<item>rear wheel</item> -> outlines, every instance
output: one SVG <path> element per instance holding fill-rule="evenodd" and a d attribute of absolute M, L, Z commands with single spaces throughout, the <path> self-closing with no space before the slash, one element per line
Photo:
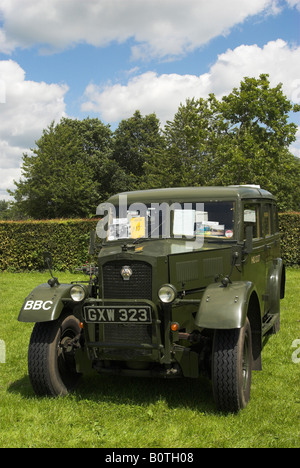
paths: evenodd
<path fill-rule="evenodd" d="M 212 362 L 212 377 L 213 391 L 216 404 L 220 410 L 231 412 L 237 412 L 246 406 L 250 398 L 252 363 L 252 349 L 251 328 L 248 318 L 245 324 L 241 329 L 221 330 L 216 330 L 214 338 Z"/>
<path fill-rule="evenodd" d="M 74 354 L 73 340 L 80 332 L 79 321 L 72 315 L 62 315 L 58 320 L 50 322 L 36 323 L 33 330 L 29 346 L 28 357 L 28 370 L 32 386 L 36 394 L 53 396 L 66 395 L 76 387 L 80 378 L 80 374 L 76 373 L 76 368 Z"/>

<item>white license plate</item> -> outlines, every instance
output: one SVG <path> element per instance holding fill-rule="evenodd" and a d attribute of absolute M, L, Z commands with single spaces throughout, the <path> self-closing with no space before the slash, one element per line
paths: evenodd
<path fill-rule="evenodd" d="M 151 314 L 151 307 L 149 306 L 130 307 L 118 306 L 105 307 L 97 306 L 85 306 L 84 309 L 84 318 L 86 322 L 91 323 L 152 323 Z"/>

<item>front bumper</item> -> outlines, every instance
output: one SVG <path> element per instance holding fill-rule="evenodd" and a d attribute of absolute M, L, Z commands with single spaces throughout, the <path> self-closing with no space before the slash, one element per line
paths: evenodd
<path fill-rule="evenodd" d="M 166 360 L 170 360 L 170 356 L 166 356 L 164 340 L 161 333 L 162 327 L 161 312 L 153 302 L 149 300 L 130 299 L 115 300 L 117 299 L 107 299 L 103 300 L 91 298 L 85 301 L 82 307 L 81 319 L 84 324 L 85 342 L 86 347 L 92 360 L 136 360 L 162 362 Z M 151 321 L 142 311 L 144 310 L 151 310 Z M 127 310 L 130 314 L 126 314 Z"/>

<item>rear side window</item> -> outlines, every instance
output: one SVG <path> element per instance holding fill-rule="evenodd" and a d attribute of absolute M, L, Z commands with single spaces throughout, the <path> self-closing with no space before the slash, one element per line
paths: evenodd
<path fill-rule="evenodd" d="M 260 217 L 260 204 L 256 203 L 245 203 L 244 206 L 244 240 L 246 237 L 246 227 L 248 226 L 252 226 L 253 228 L 253 237 L 254 239 L 262 237 L 262 233 Z"/>
<path fill-rule="evenodd" d="M 265 203 L 263 207 L 263 227 L 264 235 L 267 237 L 274 234 L 279 233 L 279 232 L 278 209 L 275 203 Z"/>
<path fill-rule="evenodd" d="M 263 209 L 263 226 L 264 234 L 266 237 L 271 235 L 275 232 L 274 231 L 272 223 L 272 205 L 270 204 L 264 204 Z"/>

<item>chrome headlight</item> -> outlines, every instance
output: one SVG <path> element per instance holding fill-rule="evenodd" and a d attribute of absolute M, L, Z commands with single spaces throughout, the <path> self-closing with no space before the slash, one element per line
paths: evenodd
<path fill-rule="evenodd" d="M 84 300 L 87 294 L 85 289 L 84 286 L 83 286 L 79 284 L 75 284 L 77 285 L 73 285 L 70 290 L 70 295 L 73 301 L 78 302 L 80 302 Z"/>
<path fill-rule="evenodd" d="M 171 303 L 175 300 L 177 296 L 177 292 L 175 287 L 174 286 L 170 284 L 166 284 L 161 287 L 158 292 L 158 296 L 162 303 Z"/>

